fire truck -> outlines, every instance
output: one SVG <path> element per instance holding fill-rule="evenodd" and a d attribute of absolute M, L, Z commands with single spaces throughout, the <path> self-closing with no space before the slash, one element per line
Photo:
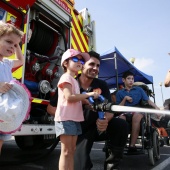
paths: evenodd
<path fill-rule="evenodd" d="M 95 37 L 95 22 L 91 20 L 91 16 L 86 7 L 80 11 L 75 10 L 75 0 L 0 0 L 0 19 L 8 23 L 11 23 L 24 32 L 24 37 L 21 46 L 25 61 L 24 65 L 13 70 L 13 77 L 25 85 L 29 90 L 31 94 L 31 110 L 28 119 L 24 121 L 20 130 L 12 134 L 14 136 L 17 146 L 23 150 L 40 149 L 47 148 L 53 144 L 56 139 L 55 134 L 54 121 L 54 117 L 47 113 L 46 109 L 50 99 L 54 95 L 58 81 L 63 72 L 63 71 L 60 65 L 62 54 L 69 48 L 73 48 L 83 52 L 87 52 L 96 48 Z M 15 56 L 11 56 L 12 59 Z"/>

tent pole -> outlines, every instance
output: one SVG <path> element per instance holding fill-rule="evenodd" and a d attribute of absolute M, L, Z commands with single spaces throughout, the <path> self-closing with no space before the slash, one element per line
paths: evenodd
<path fill-rule="evenodd" d="M 117 55 L 115 51 L 114 54 L 115 66 L 116 78 L 116 82 L 117 90 L 119 90 L 118 79 L 118 75 L 117 62 Z"/>
<path fill-rule="evenodd" d="M 152 84 L 152 89 L 154 96 L 154 104 L 155 102 L 155 96 L 153 83 Z"/>

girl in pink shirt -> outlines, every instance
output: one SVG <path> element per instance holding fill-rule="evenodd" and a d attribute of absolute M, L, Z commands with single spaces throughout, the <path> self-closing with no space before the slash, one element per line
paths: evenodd
<path fill-rule="evenodd" d="M 98 98 L 99 94 L 95 92 L 91 92 L 83 94 L 80 94 L 80 91 L 78 83 L 74 77 L 76 74 L 77 76 L 78 71 L 82 69 L 83 64 L 88 60 L 90 59 L 90 57 L 88 53 L 82 53 L 73 49 L 69 49 L 62 55 L 61 65 L 64 69 L 65 72 L 61 77 L 58 83 L 58 102 L 55 117 L 55 123 L 56 137 L 60 136 L 61 146 L 61 152 L 59 162 L 59 170 L 64 170 L 68 169 L 70 170 L 74 170 L 74 154 L 76 146 L 77 136 L 81 134 L 81 127 L 80 122 L 84 120 L 82 107 L 82 103 L 81 101 L 91 96 L 95 97 L 93 98 Z"/>

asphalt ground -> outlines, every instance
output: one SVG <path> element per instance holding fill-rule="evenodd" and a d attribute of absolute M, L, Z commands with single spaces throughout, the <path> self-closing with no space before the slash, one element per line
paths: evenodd
<path fill-rule="evenodd" d="M 18 148 L 14 140 L 10 140 L 10 141 L 5 142 L 0 159 L 0 164 L 5 163 L 7 164 L 4 166 L 0 165 L 0 170 L 57 170 L 58 168 L 58 161 L 60 153 L 60 144 L 58 144 L 54 150 L 49 154 L 48 155 L 49 149 L 38 151 L 23 151 Z M 120 166 L 121 170 L 169 170 L 170 168 L 170 148 L 169 146 L 165 146 L 160 148 L 160 152 L 161 156 L 160 158 L 161 159 L 156 162 L 155 166 L 150 165 L 148 156 L 147 151 L 145 154 L 137 155 L 124 155 L 124 157 L 120 164 Z M 103 170 L 104 159 L 106 154 L 102 151 L 104 146 L 104 142 L 96 142 L 98 143 L 94 143 L 91 154 L 91 158 L 93 163 L 93 167 L 92 170 Z M 35 161 L 27 161 L 29 160 L 36 159 L 44 154 L 47 155 Z M 21 161 L 25 161 L 25 163 L 21 165 Z"/>

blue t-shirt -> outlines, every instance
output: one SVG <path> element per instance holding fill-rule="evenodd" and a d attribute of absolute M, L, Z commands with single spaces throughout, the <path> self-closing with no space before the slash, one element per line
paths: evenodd
<path fill-rule="evenodd" d="M 149 99 L 149 98 L 142 88 L 140 87 L 132 87 L 134 88 L 130 89 L 130 91 L 127 91 L 127 89 L 123 89 L 118 91 L 116 95 L 116 103 L 117 105 L 121 103 L 125 96 L 127 96 L 132 97 L 133 101 L 132 102 L 128 102 L 126 99 L 125 106 L 134 106 L 139 104 L 141 100 L 148 101 Z"/>

